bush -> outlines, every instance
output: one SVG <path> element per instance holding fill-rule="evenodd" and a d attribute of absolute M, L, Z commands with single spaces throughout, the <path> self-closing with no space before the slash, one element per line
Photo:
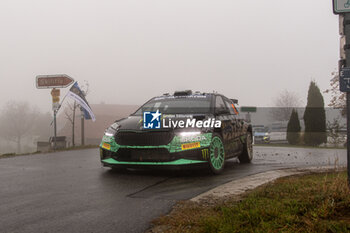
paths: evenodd
<path fill-rule="evenodd" d="M 324 100 L 319 88 L 314 81 L 311 81 L 309 88 L 308 95 L 307 104 L 304 115 L 305 129 L 304 141 L 306 145 L 317 146 L 323 143 L 327 143 L 326 124 L 326 118 L 324 106 Z"/>
<path fill-rule="evenodd" d="M 287 139 L 290 144 L 294 145 L 299 143 L 300 131 L 301 129 L 298 114 L 296 110 L 294 108 L 291 115 L 288 123 L 287 130 Z"/>

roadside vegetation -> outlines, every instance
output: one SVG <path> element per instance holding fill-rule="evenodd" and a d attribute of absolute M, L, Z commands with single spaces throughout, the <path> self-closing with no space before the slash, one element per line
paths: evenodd
<path fill-rule="evenodd" d="M 343 145 L 339 145 L 335 146 L 336 145 L 328 146 L 310 146 L 301 144 L 293 145 L 285 143 L 270 143 L 268 144 L 254 144 L 254 146 L 274 147 L 279 147 L 294 148 L 298 148 L 315 149 L 345 149 L 347 148 Z"/>
<path fill-rule="evenodd" d="M 319 88 L 315 81 L 311 81 L 308 92 L 307 103 L 304 114 L 305 129 L 304 136 L 304 143 L 307 145 L 316 146 L 327 142 L 326 121 L 326 117 L 324 105 L 324 100 Z"/>
<path fill-rule="evenodd" d="M 57 152 L 64 151 L 78 150 L 94 148 L 98 148 L 100 146 L 96 145 L 83 145 L 85 146 L 80 146 L 70 147 L 62 149 L 57 149 L 56 151 L 50 150 L 52 151 L 44 152 L 38 151 L 30 153 L 19 153 L 21 154 L 12 153 L 0 154 L 0 159 L 3 158 L 13 157 L 17 156 L 21 156 L 37 154 L 44 154 Z"/>
<path fill-rule="evenodd" d="M 291 115 L 290 119 L 287 126 L 287 139 L 288 143 L 292 145 L 297 145 L 299 142 L 300 144 L 300 134 L 301 128 L 298 113 L 296 109 L 293 109 Z"/>
<path fill-rule="evenodd" d="M 179 203 L 169 215 L 161 217 L 153 221 L 154 226 L 149 232 L 233 232 L 350 232 L 350 194 L 347 183 L 347 177 L 345 172 L 338 172 L 336 173 L 327 173 L 281 178 L 272 183 L 262 186 L 239 198 L 235 197 L 227 198 L 213 202 L 205 201 L 198 203 L 187 201 Z"/>

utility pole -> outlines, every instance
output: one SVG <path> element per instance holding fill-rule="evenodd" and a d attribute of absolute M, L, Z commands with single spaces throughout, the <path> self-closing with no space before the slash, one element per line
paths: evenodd
<path fill-rule="evenodd" d="M 339 86 L 341 92 L 346 92 L 347 124 L 347 165 L 348 185 L 350 189 L 350 0 L 333 0 L 333 13 L 339 15 L 339 34 L 341 35 L 340 46 L 339 76 Z"/>
<path fill-rule="evenodd" d="M 85 143 L 84 136 L 85 138 L 84 131 L 84 116 L 83 111 L 81 111 L 82 115 L 81 113 L 81 145 L 84 146 L 85 144 Z"/>
<path fill-rule="evenodd" d="M 60 102 L 60 89 L 53 88 L 51 92 L 52 98 L 52 103 L 54 119 L 54 143 L 53 150 L 56 151 L 57 147 L 57 123 L 56 119 L 57 117 L 57 113 L 60 107 L 59 100 Z"/>
<path fill-rule="evenodd" d="M 52 111 L 54 112 L 54 144 L 53 148 L 55 152 L 56 150 L 56 145 L 57 131 L 57 127 L 56 120 L 57 110 Z"/>
<path fill-rule="evenodd" d="M 347 165 L 348 183 L 349 188 L 350 186 L 350 92 L 346 92 L 346 98 L 347 118 Z M 344 26 L 344 32 L 346 40 L 346 43 L 344 47 L 346 58 L 345 66 L 346 68 L 350 68 L 350 13 L 345 13 L 344 18 L 344 23 L 343 28 Z"/>

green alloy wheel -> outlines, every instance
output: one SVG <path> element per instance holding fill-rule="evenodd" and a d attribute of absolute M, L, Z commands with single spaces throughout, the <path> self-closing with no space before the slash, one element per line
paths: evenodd
<path fill-rule="evenodd" d="M 225 160 L 225 153 L 224 146 L 222 140 L 220 136 L 214 133 L 209 150 L 209 163 L 211 171 L 215 174 L 218 174 L 222 172 L 224 168 Z"/>

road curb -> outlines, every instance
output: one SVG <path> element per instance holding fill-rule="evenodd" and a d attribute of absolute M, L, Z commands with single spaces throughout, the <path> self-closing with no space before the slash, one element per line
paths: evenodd
<path fill-rule="evenodd" d="M 273 181 L 279 178 L 289 176 L 296 175 L 300 175 L 312 173 L 318 173 L 330 171 L 335 171 L 342 170 L 344 167 L 326 166 L 321 166 L 319 167 L 293 168 L 283 169 L 270 171 L 256 174 L 252 175 L 236 180 L 231 181 L 227 183 L 216 187 L 189 200 L 191 201 L 198 202 L 205 200 L 222 198 L 227 196 L 231 196 L 240 195 L 248 191 L 256 188 L 262 185 Z"/>

